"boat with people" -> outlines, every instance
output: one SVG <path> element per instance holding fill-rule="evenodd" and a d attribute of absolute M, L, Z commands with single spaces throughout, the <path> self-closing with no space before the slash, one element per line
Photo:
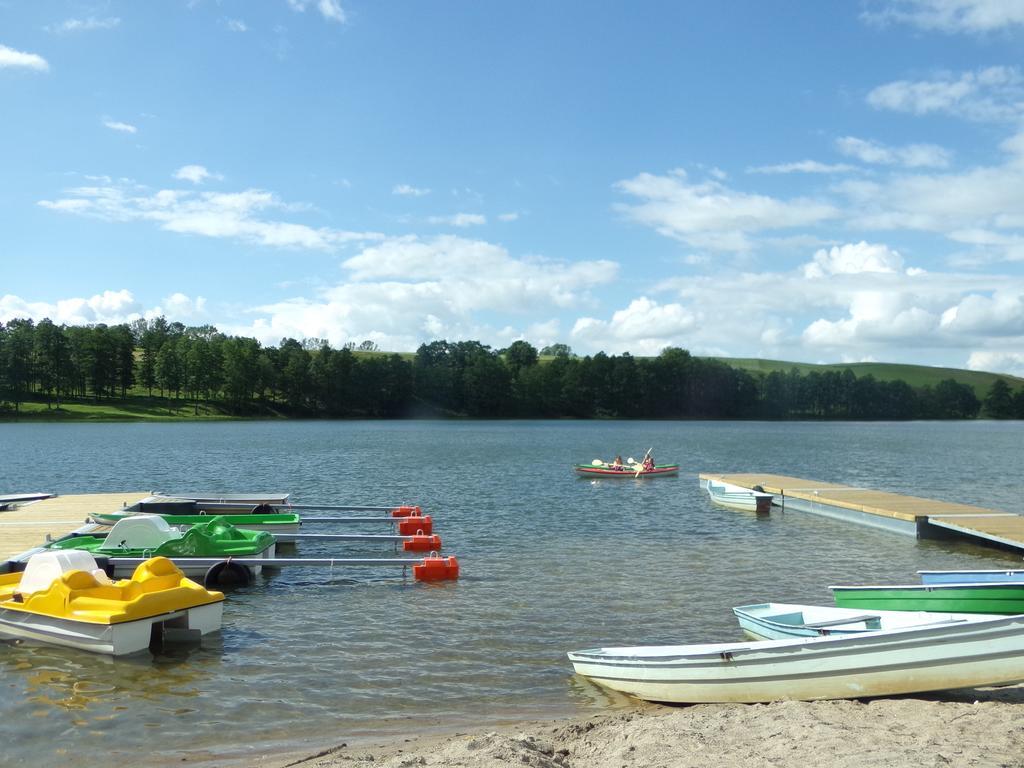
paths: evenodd
<path fill-rule="evenodd" d="M 712 502 L 719 505 L 730 508 L 761 513 L 769 513 L 774 495 L 765 492 L 758 486 L 753 489 L 749 489 L 721 481 L 709 479 L 704 482 L 705 488 Z"/>
<path fill-rule="evenodd" d="M 120 656 L 144 651 L 155 642 L 194 641 L 221 628 L 224 594 L 208 590 L 187 578 L 173 562 L 163 557 L 150 558 L 134 569 L 130 579 L 112 581 L 88 552 L 81 550 L 57 550 L 37 553 L 28 560 L 24 571 L 0 575 L 0 638 L 68 647 L 107 655 Z"/>
<path fill-rule="evenodd" d="M 763 703 L 775 701 L 864 698 L 993 685 L 1006 685 L 1024 681 L 1024 614 L 952 623 L 943 623 L 847 635 L 691 645 L 592 648 L 567 654 L 576 672 L 599 685 L 649 701 L 673 703 Z"/>
<path fill-rule="evenodd" d="M 873 631 L 897 629 L 933 624 L 944 624 L 985 619 L 996 617 L 989 614 L 878 610 L 867 612 L 856 609 L 795 604 L 763 603 L 734 607 L 733 611 L 745 635 L 757 640 L 805 637 L 852 635 Z"/>
<path fill-rule="evenodd" d="M 589 464 L 574 464 L 574 470 L 579 476 L 598 477 L 612 477 L 616 478 L 627 477 L 650 477 L 679 474 L 679 464 L 655 464 L 652 454 L 653 448 L 647 451 L 642 460 L 638 462 L 631 456 L 623 462 L 621 456 L 617 456 L 610 462 L 606 462 L 601 459 L 595 459 Z"/>
<path fill-rule="evenodd" d="M 254 531 L 237 528 L 224 516 L 210 517 L 208 521 L 183 530 L 173 527 L 160 515 L 136 515 L 119 520 L 106 534 L 99 532 L 72 535 L 45 545 L 49 550 L 64 550 L 77 549 L 115 559 L 163 556 L 174 560 L 187 576 L 205 577 L 209 566 L 191 566 L 190 559 L 239 557 L 246 558 L 272 559 L 275 554 L 275 540 L 273 535 L 265 531 Z M 123 576 L 131 572 L 133 566 L 116 566 L 114 576 Z M 261 566 L 250 567 L 251 575 L 258 575 Z"/>
<path fill-rule="evenodd" d="M 840 607 L 876 610 L 918 611 L 999 614 L 1024 614 L 1024 582 L 991 582 L 880 586 L 830 586 L 835 604 Z"/>

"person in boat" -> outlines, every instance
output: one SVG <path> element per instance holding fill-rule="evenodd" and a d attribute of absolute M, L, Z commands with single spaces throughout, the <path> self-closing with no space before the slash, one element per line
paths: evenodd
<path fill-rule="evenodd" d="M 648 453 L 645 457 L 642 463 L 642 471 L 646 472 L 651 471 L 655 468 L 654 458 Z"/>
<path fill-rule="evenodd" d="M 613 461 L 610 465 L 612 469 L 619 470 L 623 470 L 624 468 L 623 461 L 621 455 L 616 455 Z"/>

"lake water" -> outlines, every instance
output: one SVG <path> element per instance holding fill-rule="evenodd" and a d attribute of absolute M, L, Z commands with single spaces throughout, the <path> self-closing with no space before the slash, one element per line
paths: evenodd
<path fill-rule="evenodd" d="M 221 636 L 200 648 L 116 661 L 80 652 L 0 644 L 0 763 L 133 763 L 144 750 L 153 764 L 222 764 L 283 750 L 314 750 L 356 739 L 494 724 L 519 719 L 568 716 L 629 704 L 573 676 L 565 651 L 599 645 L 741 640 L 731 606 L 768 600 L 830 603 L 830 583 L 908 583 L 919 568 L 1016 566 L 1021 557 L 962 543 L 932 542 L 791 511 L 762 517 L 712 506 L 698 486 L 698 472 L 772 472 L 1019 511 L 1024 492 L 1024 423 L 474 422 L 234 422 L 207 424 L 0 425 L 0 493 L 27 491 L 68 493 L 159 490 L 288 491 L 295 503 L 419 504 L 432 516 L 446 553 L 458 555 L 463 575 L 459 582 L 423 585 L 389 571 L 285 569 L 229 594 Z M 639 458 L 653 445 L 658 462 L 681 462 L 679 478 L 592 481 L 575 477 L 570 465 L 619 454 Z M 301 544 L 301 555 L 342 556 L 380 552 L 332 543 Z"/>

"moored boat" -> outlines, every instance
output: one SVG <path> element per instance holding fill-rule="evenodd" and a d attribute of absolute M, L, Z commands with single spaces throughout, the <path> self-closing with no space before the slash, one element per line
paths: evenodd
<path fill-rule="evenodd" d="M 1001 614 L 1024 614 L 1024 583 L 975 583 L 878 586 L 832 586 L 833 598 L 837 606 L 849 608 L 882 610 Z"/>
<path fill-rule="evenodd" d="M 867 613 L 863 610 L 856 609 L 794 604 L 763 603 L 732 608 L 741 628 L 747 636 L 759 640 L 807 637 L 852 635 L 873 631 L 899 629 L 925 625 L 974 621 L 995 617 L 988 614 L 877 610 Z"/>
<path fill-rule="evenodd" d="M 602 686 L 647 700 L 672 703 L 757 702 L 875 697 L 989 685 L 1011 684 L 1024 680 L 1024 615 L 861 633 L 857 635 L 677 646 L 644 646 L 589 649 L 568 654 L 576 672 Z"/>
<path fill-rule="evenodd" d="M 144 651 L 155 640 L 194 640 L 220 629 L 224 595 L 218 592 L 207 590 L 190 580 L 167 558 L 153 557 L 137 567 L 129 580 L 111 581 L 88 552 L 77 550 L 41 552 L 30 557 L 24 572 L 0 575 L 0 638 L 62 646 L 117 656 Z"/>
<path fill-rule="evenodd" d="M 246 558 L 273 559 L 275 552 L 274 536 L 264 531 L 252 531 L 236 528 L 223 516 L 210 517 L 207 523 L 195 525 L 184 531 L 171 527 L 163 517 L 152 515 L 136 515 L 120 520 L 105 534 L 91 534 L 75 535 L 52 542 L 46 547 L 51 550 L 77 549 L 113 558 L 132 558 L 162 556 L 172 559 L 187 576 L 204 578 L 209 567 L 191 565 L 189 559 L 242 557 Z M 134 566 L 116 566 L 114 576 L 127 576 Z M 254 566 L 249 569 L 252 575 L 258 574 L 262 566 Z"/>
<path fill-rule="evenodd" d="M 756 489 L 749 489 L 723 482 L 707 479 L 704 484 L 712 503 L 731 508 L 762 513 L 770 512 L 773 495 Z"/>
<path fill-rule="evenodd" d="M 922 570 L 917 572 L 923 584 L 980 583 L 1011 583 L 1024 582 L 1024 570 Z"/>
<path fill-rule="evenodd" d="M 298 533 L 301 522 L 299 514 L 273 513 L 265 514 L 232 514 L 228 521 L 236 527 L 247 530 L 266 531 L 277 535 Z M 158 516 L 163 518 L 172 527 L 186 528 L 207 523 L 213 519 L 214 515 L 177 515 L 163 514 Z M 97 524 L 111 526 L 124 519 L 140 514 L 153 514 L 155 513 L 144 513 L 116 512 L 118 513 L 91 513 L 90 518 Z"/>

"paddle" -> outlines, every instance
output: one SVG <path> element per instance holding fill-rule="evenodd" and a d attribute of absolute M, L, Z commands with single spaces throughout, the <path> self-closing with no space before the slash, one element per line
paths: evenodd
<path fill-rule="evenodd" d="M 638 478 L 640 474 L 644 471 L 644 464 L 641 462 L 637 471 L 634 478 Z M 643 461 L 645 462 L 653 449 L 653 445 L 645 454 Z"/>

